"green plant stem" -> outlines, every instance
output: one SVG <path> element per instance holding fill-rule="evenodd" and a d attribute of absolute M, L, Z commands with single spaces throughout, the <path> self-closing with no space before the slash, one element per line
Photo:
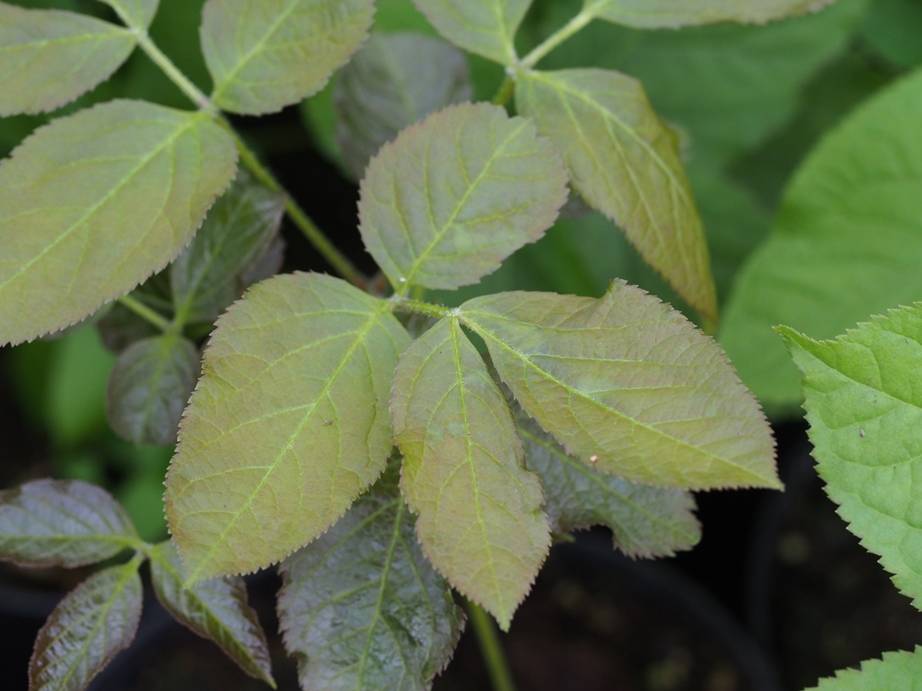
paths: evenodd
<path fill-rule="evenodd" d="M 515 81 L 512 76 L 507 75 L 504 79 L 491 101 L 495 105 L 503 106 L 507 105 L 514 95 L 515 87 Z"/>
<path fill-rule="evenodd" d="M 189 99 L 201 110 L 209 114 L 230 133 L 236 143 L 242 164 L 264 185 L 284 196 L 286 213 L 322 257 L 342 276 L 357 286 L 364 289 L 368 282 L 362 274 L 335 246 L 323 233 L 259 159 L 206 95 L 187 78 L 182 72 L 155 44 L 144 29 L 133 27 L 134 32 L 137 36 L 139 45 L 144 52 Z"/>
<path fill-rule="evenodd" d="M 119 303 L 160 330 L 166 332 L 170 331 L 172 326 L 170 321 L 135 298 L 129 295 L 125 295 L 118 299 Z"/>
<path fill-rule="evenodd" d="M 481 649 L 494 691 L 515 691 L 515 685 L 494 624 L 487 613 L 479 606 L 467 600 L 466 605 L 470 620 Z"/>
<path fill-rule="evenodd" d="M 531 69 L 543 58 L 561 44 L 577 33 L 592 21 L 595 17 L 594 5 L 587 5 L 580 13 L 575 16 L 565 25 L 526 55 L 519 63 L 519 67 L 526 69 Z"/>

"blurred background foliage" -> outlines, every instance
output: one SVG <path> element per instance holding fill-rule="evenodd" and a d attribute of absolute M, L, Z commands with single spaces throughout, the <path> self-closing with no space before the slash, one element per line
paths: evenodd
<path fill-rule="evenodd" d="M 818 140 L 858 104 L 922 62 L 922 4 L 916 0 L 841 0 L 822 13 L 760 27 L 727 25 L 671 31 L 634 31 L 598 21 L 554 52 L 543 65 L 549 68 L 597 66 L 621 70 L 642 80 L 654 105 L 680 138 L 708 234 L 714 272 L 722 302 L 731 297 L 737 272 L 770 232 L 787 180 Z M 162 480 L 171 449 L 133 446 L 115 439 L 105 420 L 106 381 L 114 360 L 91 325 L 60 336 L 2 352 L 0 363 L 25 421 L 44 442 L 41 467 L 59 477 L 80 477 L 114 489 L 148 540 L 164 535 L 161 502 Z M 481 285 L 438 298 L 454 303 L 478 293 L 512 289 L 546 290 L 599 296 L 615 275 L 681 304 L 609 223 L 574 200 L 556 226 L 539 242 L 523 249 Z M 302 105 L 247 131 L 255 145 L 271 162 L 292 167 L 300 139 L 340 171 L 343 199 L 314 198 L 313 208 L 342 203 L 334 218 L 354 219 L 355 186 L 345 171 L 336 141 L 332 86 Z M 151 30 L 156 43 L 203 89 L 210 87 L 197 39 L 203 0 L 164 0 Z M 114 78 L 56 115 L 115 98 L 141 97 L 161 104 L 185 108 L 189 103 L 139 50 Z M 534 45 L 578 11 L 582 0 L 536 0 L 521 34 L 522 50 Z M 376 30 L 385 32 L 408 31 L 435 34 L 409 0 L 379 0 Z M 503 79 L 502 70 L 478 58 L 469 58 L 475 97 L 489 100 Z M 0 120 L 0 154 L 5 155 L 47 117 L 17 117 Z M 92 0 L 5 0 L 29 7 L 57 7 L 111 18 L 105 6 Z M 343 223 L 327 230 L 350 251 L 358 253 L 357 232 Z M 301 187 L 294 192 L 311 200 L 310 179 L 330 172 L 303 172 Z M 25 478 L 9 469 L 5 487 Z M 285 178 L 291 187 L 298 188 L 298 176 Z M 289 255 L 289 265 L 305 268 Z M 297 235 L 291 255 L 298 256 Z"/>

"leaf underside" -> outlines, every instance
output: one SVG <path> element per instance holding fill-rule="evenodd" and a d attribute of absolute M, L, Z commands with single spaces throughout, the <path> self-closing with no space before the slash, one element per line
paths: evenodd
<path fill-rule="evenodd" d="M 437 30 L 452 43 L 468 51 L 505 65 L 513 65 L 516 61 L 514 42 L 515 34 L 533 0 L 465 0 L 461 2 L 454 0 L 415 0 L 415 4 Z"/>
<path fill-rule="evenodd" d="M 587 0 L 587 8 L 600 18 L 628 26 L 647 29 L 666 28 L 675 28 L 723 22 L 732 22 L 759 24 L 818 11 L 836 0 Z"/>
<path fill-rule="evenodd" d="M 383 471 L 393 443 L 386 405 L 396 360 L 410 339 L 386 304 L 337 279 L 317 274 L 281 275 L 255 286 L 220 318 L 204 355 L 203 372 L 180 426 L 180 443 L 167 476 L 165 501 L 168 524 L 193 581 L 211 576 L 252 571 L 279 561 L 324 532 Z"/>
<path fill-rule="evenodd" d="M 151 23 L 157 11 L 159 4 L 159 0 L 100 0 L 110 6 L 125 20 L 129 26 L 146 29 Z"/>

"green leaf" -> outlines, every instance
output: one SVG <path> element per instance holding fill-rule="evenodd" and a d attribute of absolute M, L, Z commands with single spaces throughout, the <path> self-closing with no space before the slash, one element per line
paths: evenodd
<path fill-rule="evenodd" d="M 0 559 L 31 567 L 76 567 L 103 561 L 134 545 L 137 538 L 128 516 L 109 494 L 95 486 L 78 480 L 37 480 L 26 483 L 15 489 L 0 491 Z"/>
<path fill-rule="evenodd" d="M 851 669 L 839 671 L 834 677 L 821 680 L 813 691 L 894 691 L 898 689 L 914 689 L 922 674 L 922 648 L 917 647 L 914 652 L 888 652 L 883 654 L 882 660 L 871 660 L 863 662 L 859 671 Z"/>
<path fill-rule="evenodd" d="M 518 61 L 514 43 L 515 35 L 530 5 L 532 0 L 465 0 L 461 2 L 454 0 L 415 0 L 416 5 L 438 31 L 446 38 L 459 47 L 505 65 L 513 65 Z"/>
<path fill-rule="evenodd" d="M 437 575 L 423 555 L 415 537 L 412 518 L 399 495 L 396 472 L 388 471 L 370 492 L 358 500 L 351 510 L 326 534 L 285 561 L 281 567 L 284 583 L 277 602 L 280 625 L 287 651 L 298 660 L 300 687 L 328 691 L 379 690 L 384 691 L 422 691 L 430 688 L 433 678 L 446 666 L 460 637 L 464 619 L 446 583 Z"/>
<path fill-rule="evenodd" d="M 109 380 L 107 414 L 110 423 L 115 432 L 128 441 L 139 444 L 172 445 L 176 440 L 177 428 L 184 408 L 194 387 L 199 371 L 200 354 L 194 344 L 174 332 L 160 336 L 138 341 L 120 354 Z"/>
<path fill-rule="evenodd" d="M 826 136 L 799 170 L 788 189 L 771 236 L 750 259 L 738 277 L 722 323 L 720 339 L 744 380 L 771 410 L 791 413 L 800 399 L 799 378 L 782 345 L 770 330 L 773 325 L 783 323 L 823 339 L 835 336 L 869 314 L 878 313 L 895 304 L 908 303 L 922 296 L 922 276 L 917 269 L 922 257 L 922 217 L 919 212 L 919 180 L 922 176 L 922 144 L 915 115 L 922 107 L 922 71 L 890 87 L 854 112 L 842 125 Z"/>
<path fill-rule="evenodd" d="M 395 363 L 410 339 L 387 305 L 340 280 L 314 273 L 279 276 L 255 286 L 222 316 L 204 354 L 203 373 L 181 423 L 179 447 L 166 479 L 166 513 L 171 532 L 189 569 L 190 582 L 211 576 L 252 571 L 277 562 L 323 533 L 383 471 L 393 443 L 386 407 Z"/>
<path fill-rule="evenodd" d="M 319 91 L 336 69 L 344 65 L 366 38 L 374 15 L 374 0 L 263 0 L 256 4 L 248 0 L 208 0 L 204 8 L 201 32 L 202 47 L 208 68 L 215 82 L 212 100 L 218 107 L 231 112 L 255 115 L 275 112 Z"/>
<path fill-rule="evenodd" d="M 174 618 L 196 634 L 214 642 L 249 675 L 275 687 L 267 641 L 256 612 L 248 603 L 246 583 L 239 577 L 212 579 L 189 588 L 183 586 L 184 575 L 182 566 L 175 548 L 170 542 L 164 542 L 151 549 L 151 578 L 155 594 L 162 605 Z"/>
<path fill-rule="evenodd" d="M 781 332 L 804 378 L 805 407 L 819 472 L 827 485 L 829 496 L 840 506 L 839 513 L 868 550 L 881 557 L 881 563 L 894 577 L 894 583 L 922 609 L 922 528 L 918 517 L 922 506 L 922 486 L 915 480 L 922 467 L 922 304 L 896 310 L 862 325 L 833 340 L 816 341 L 785 327 Z"/>
<path fill-rule="evenodd" d="M 586 0 L 586 11 L 597 17 L 624 25 L 646 29 L 665 28 L 675 28 L 730 21 L 753 24 L 761 24 L 796 15 L 815 12 L 836 0 Z"/>
<path fill-rule="evenodd" d="M 157 11 L 160 0 L 100 0 L 104 3 L 112 7 L 124 22 L 132 28 L 147 29 L 151 23 Z"/>
<path fill-rule="evenodd" d="M 93 313 L 103 304 L 123 294 L 176 257 L 199 226 L 208 208 L 233 177 L 236 151 L 232 138 L 205 113 L 182 112 L 138 101 L 114 101 L 57 120 L 33 134 L 0 165 L 0 297 L 0 344 L 15 344 L 67 326 Z"/>
<path fill-rule="evenodd" d="M 73 100 L 105 80 L 126 60 L 136 44 L 135 36 L 126 29 L 94 18 L 57 10 L 30 10 L 0 2 L 0 116 L 28 113 L 32 114 L 53 110 Z"/>
<path fill-rule="evenodd" d="M 29 688 L 37 691 L 83 691 L 119 652 L 129 647 L 135 636 L 140 618 L 143 598 L 142 586 L 138 571 L 139 561 L 133 560 L 126 564 L 108 568 L 93 575 L 64 597 L 54 610 L 38 634 L 29 667 Z"/>
<path fill-rule="evenodd" d="M 526 415 L 520 414 L 516 420 L 519 436 L 523 440 L 527 467 L 540 476 L 545 492 L 547 513 L 554 531 L 564 533 L 603 524 L 612 530 L 615 546 L 629 556 L 643 558 L 670 556 L 695 546 L 701 540 L 701 527 L 694 515 L 695 501 L 691 494 L 682 490 L 644 486 L 599 471 L 571 456 Z"/>
<path fill-rule="evenodd" d="M 500 266 L 502 261 L 521 246 L 539 239 L 552 224 L 566 197 L 566 173 L 550 142 L 537 136 L 534 126 L 526 118 L 510 118 L 502 108 L 487 104 L 451 106 L 403 132 L 395 141 L 385 146 L 371 163 L 362 185 L 359 207 L 362 236 L 366 246 L 399 293 L 414 285 L 450 289 L 473 283 Z"/>
<path fill-rule="evenodd" d="M 181 322 L 211 322 L 242 293 L 241 275 L 264 255 L 278 235 L 284 208 L 284 198 L 254 181 L 250 175 L 241 170 L 232 186 L 217 202 L 209 213 L 202 228 L 195 236 L 191 244 L 170 267 L 170 280 L 174 305 Z"/>
<path fill-rule="evenodd" d="M 862 30 L 862 36 L 870 45 L 875 50 L 895 65 L 908 68 L 922 64 L 922 44 L 919 40 L 919 36 L 922 31 L 922 5 L 916 0 L 877 0 L 872 6 Z"/>
<path fill-rule="evenodd" d="M 781 487 L 776 475 L 772 434 L 759 407 L 726 362 L 720 348 L 673 308 L 635 287 L 617 280 L 600 300 L 543 293 L 507 293 L 473 299 L 459 308 L 464 323 L 484 339 L 498 371 L 526 412 L 565 447 L 568 453 L 602 471 L 646 484 L 696 489 L 731 487 Z"/>
<path fill-rule="evenodd" d="M 403 129 L 445 106 L 470 100 L 472 93 L 467 62 L 463 53 L 441 40 L 411 33 L 375 34 L 338 77 L 334 89 L 334 100 L 337 113 L 336 136 L 347 169 L 355 180 L 361 179 L 372 156 L 386 143 L 394 139 Z"/>
<path fill-rule="evenodd" d="M 514 612 L 529 590 L 551 546 L 548 522 L 542 510 L 542 493 L 538 478 L 524 468 L 523 453 L 508 406 L 475 347 L 463 333 L 456 317 L 442 320 L 420 338 L 403 355 L 396 371 L 391 407 L 396 442 L 404 456 L 401 487 L 410 508 L 418 514 L 417 531 L 425 553 L 440 573 L 458 590 L 487 609 L 507 631 Z"/>
<path fill-rule="evenodd" d="M 551 138 L 565 155 L 575 188 L 589 204 L 619 224 L 647 261 L 665 277 L 690 305 L 712 320 L 717 318 L 716 294 L 702 225 L 681 160 L 677 139 L 655 114 L 640 83 L 620 73 L 591 69 L 526 73 L 517 80 L 517 104 L 523 113 L 534 118 L 541 133 Z"/>

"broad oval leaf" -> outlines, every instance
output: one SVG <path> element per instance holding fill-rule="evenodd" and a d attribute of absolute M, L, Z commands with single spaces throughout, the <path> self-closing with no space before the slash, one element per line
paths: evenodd
<path fill-rule="evenodd" d="M 184 587 L 184 571 L 175 547 L 168 541 L 154 547 L 151 553 L 151 579 L 157 599 L 175 619 L 198 635 L 215 642 L 246 674 L 263 681 L 275 688 L 267 641 L 256 612 L 248 603 L 246 584 L 240 576 L 212 579 L 188 588 Z"/>
<path fill-rule="evenodd" d="M 775 468 L 773 435 L 760 409 L 726 361 L 720 348 L 673 308 L 641 290 L 616 280 L 603 298 L 595 299 L 540 293 L 511 292 L 473 299 L 460 307 L 463 322 L 484 339 L 498 371 L 526 412 L 576 457 L 603 471 L 646 484 L 694 489 L 737 487 L 780 487 Z"/>
<path fill-rule="evenodd" d="M 628 26 L 650 29 L 661 28 L 675 28 L 731 21 L 740 23 L 761 24 L 789 17 L 818 11 L 836 0 L 587 0 L 586 11 L 594 16 Z"/>
<path fill-rule="evenodd" d="M 38 480 L 26 483 L 15 489 L 0 492 L 0 559 L 31 567 L 76 567 L 103 561 L 136 544 L 137 540 L 135 530 L 123 509 L 107 492 L 93 485 L 78 480 Z"/>
<path fill-rule="evenodd" d="M 29 686 L 33 691 L 83 691 L 91 682 L 119 652 L 129 647 L 135 636 L 141 613 L 143 596 L 141 580 L 138 574 L 138 561 L 134 560 L 126 564 L 108 568 L 93 575 L 66 596 L 56 607 L 38 634 L 29 667 Z"/>
<path fill-rule="evenodd" d="M 703 227 L 681 159 L 677 138 L 654 113 L 640 82 L 617 72 L 593 69 L 576 69 L 551 72 L 526 72 L 517 81 L 517 103 L 522 113 L 535 119 L 540 132 L 553 140 L 565 156 L 575 188 L 589 204 L 619 225 L 647 262 L 659 272 L 691 306 L 713 321 L 717 315 L 716 294 Z"/>
<path fill-rule="evenodd" d="M 68 103 L 105 80 L 126 60 L 136 44 L 135 36 L 124 28 L 94 18 L 57 10 L 30 10 L 0 2 L 0 116 L 49 111 Z"/>
<path fill-rule="evenodd" d="M 100 0 L 113 8 L 119 16 L 127 25 L 131 27 L 145 30 L 151 23 L 157 11 L 160 0 Z"/>
<path fill-rule="evenodd" d="M 458 590 L 487 609 L 507 631 L 514 612 L 529 590 L 551 546 L 548 522 L 543 510 L 540 480 L 523 466 L 523 453 L 508 406 L 476 348 L 463 333 L 456 318 L 446 318 L 434 326 L 404 352 L 396 371 L 391 407 L 396 442 L 404 456 L 401 487 L 411 509 L 418 514 L 417 531 L 425 553 L 440 573 Z"/>
<path fill-rule="evenodd" d="M 816 341 L 787 328 L 782 331 L 796 363 L 804 374 L 805 407 L 819 473 L 826 483 L 829 496 L 840 506 L 839 513 L 849 524 L 850 530 L 859 536 L 865 548 L 881 557 L 881 564 L 893 575 L 896 586 L 912 599 L 917 608 L 922 608 L 922 485 L 915 481 L 922 467 L 922 302 L 913 307 L 899 309 L 864 324 L 831 341 Z"/>
<path fill-rule="evenodd" d="M 395 141 L 385 146 L 372 161 L 362 185 L 359 206 L 362 236 L 366 246 L 399 293 L 414 285 L 447 290 L 474 283 L 500 266 L 502 260 L 527 243 L 537 241 L 553 223 L 567 196 L 566 175 L 562 162 L 549 141 L 539 137 L 530 121 L 516 117 L 510 118 L 502 108 L 487 104 L 462 104 L 444 109 L 403 132 Z"/>
<path fill-rule="evenodd" d="M 329 691 L 377 690 L 384 691 L 423 691 L 430 688 L 433 678 L 448 664 L 465 622 L 461 610 L 456 606 L 449 587 L 425 559 L 416 540 L 412 518 L 398 491 L 396 472 L 388 471 L 370 492 L 358 500 L 349 512 L 326 534 L 285 561 L 280 568 L 285 582 L 278 598 L 278 615 L 287 651 L 298 660 L 301 688 Z"/>
<path fill-rule="evenodd" d="M 205 113 L 183 112 L 137 101 L 114 101 L 62 118 L 36 131 L 0 167 L 0 344 L 18 343 L 67 326 L 93 313 L 101 305 L 125 293 L 175 258 L 194 234 L 212 203 L 233 178 L 237 151 L 232 138 Z"/>
<path fill-rule="evenodd" d="M 230 112 L 256 115 L 275 112 L 320 90 L 332 74 L 348 60 L 366 38 L 374 15 L 374 0 L 208 0 L 204 8 L 201 38 L 206 63 L 215 83 L 212 99 L 217 106 Z"/>
<path fill-rule="evenodd" d="M 180 426 L 180 443 L 167 476 L 165 501 L 168 523 L 192 581 L 212 576 L 252 571 L 276 563 L 324 532 L 383 471 L 393 443 L 386 405 L 397 358 L 410 339 L 387 305 L 338 279 L 316 274 L 283 275 L 256 285 L 220 318 L 204 355 L 203 372 Z"/>
<path fill-rule="evenodd" d="M 337 77 L 333 94 L 337 114 L 336 135 L 346 168 L 356 180 L 361 179 L 370 160 L 384 144 L 395 138 L 403 129 L 445 106 L 470 100 L 472 93 L 466 57 L 459 50 L 439 39 L 412 33 L 379 33 L 373 35 L 365 46 Z"/>
<path fill-rule="evenodd" d="M 243 274 L 263 257 L 277 237 L 284 209 L 284 197 L 260 185 L 247 173 L 241 170 L 233 184 L 211 209 L 203 225 L 189 246 L 170 267 L 170 282 L 177 319 L 182 323 L 195 322 L 211 322 L 243 292 Z"/>
<path fill-rule="evenodd" d="M 427 0 L 415 0 L 415 4 L 441 34 L 455 45 L 499 63 L 510 66 L 518 61 L 514 43 L 516 33 L 532 1 L 531 0 Z"/>
<path fill-rule="evenodd" d="M 681 490 L 640 485 L 600 471 L 571 456 L 535 423 L 521 413 L 516 420 L 519 435 L 524 443 L 526 466 L 541 477 L 546 499 L 546 511 L 554 531 L 565 532 L 602 525 L 611 529 L 615 546 L 629 556 L 637 558 L 669 557 L 695 546 L 701 540 L 701 527 L 694 514 L 695 501 L 691 493 Z"/>
<path fill-rule="evenodd" d="M 833 677 L 821 680 L 817 686 L 806 691 L 894 691 L 898 689 L 914 690 L 922 676 L 922 647 L 918 647 L 912 652 L 901 651 L 884 653 L 881 659 L 864 661 L 859 670 L 849 669 L 840 671 Z"/>
<path fill-rule="evenodd" d="M 772 234 L 740 272 L 721 327 L 720 339 L 747 384 L 772 411 L 793 413 L 800 400 L 799 377 L 779 339 L 770 330 L 775 324 L 785 324 L 820 338 L 833 338 L 869 315 L 922 298 L 922 274 L 917 270 L 922 258 L 922 218 L 919 195 L 922 172 L 922 139 L 916 114 L 922 110 L 922 71 L 917 71 L 858 108 L 843 124 L 824 138 L 800 169 L 788 188 Z"/>
<path fill-rule="evenodd" d="M 169 445 L 175 443 L 177 428 L 184 408 L 194 387 L 199 371 L 200 354 L 194 344 L 174 332 L 138 341 L 121 353 L 109 378 L 107 404 L 107 414 L 111 427 L 124 439 L 139 444 Z"/>

